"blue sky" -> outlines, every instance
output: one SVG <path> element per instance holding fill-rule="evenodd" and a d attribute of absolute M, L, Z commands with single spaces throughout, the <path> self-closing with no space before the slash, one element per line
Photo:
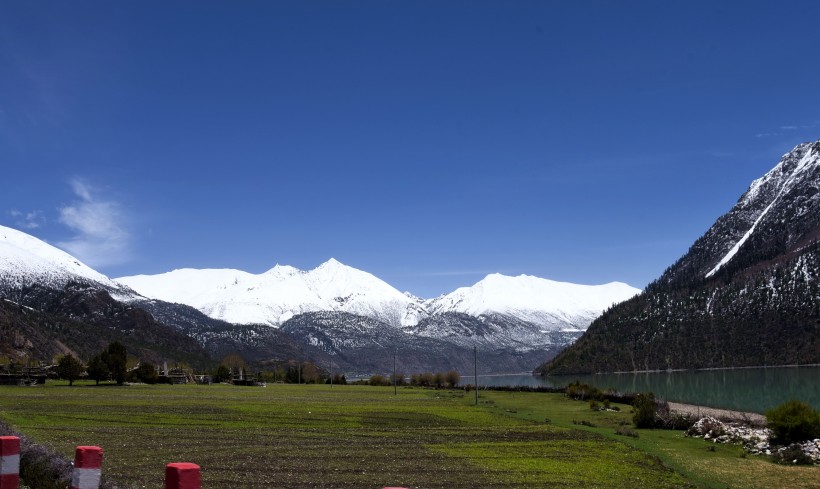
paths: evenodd
<path fill-rule="evenodd" d="M 820 139 L 820 33 L 810 21 L 820 16 L 818 2 L 576 1 L 498 2 L 271 2 L 78 2 L 44 1 L 0 3 L 0 224 L 18 228 L 66 249 L 109 276 L 162 272 L 178 268 L 237 268 L 259 273 L 280 262 L 309 270 L 331 257 L 374 274 L 403 290 L 428 298 L 477 281 L 487 273 L 526 274 L 590 285 L 617 280 L 642 288 L 681 255 L 760 176 L 797 143 Z"/>

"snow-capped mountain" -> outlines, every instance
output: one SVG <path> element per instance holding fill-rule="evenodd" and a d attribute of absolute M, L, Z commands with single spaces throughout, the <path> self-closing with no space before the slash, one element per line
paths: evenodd
<path fill-rule="evenodd" d="M 404 294 L 372 275 L 331 259 L 311 271 L 302 271 L 293 267 L 279 265 L 259 275 L 232 269 L 183 269 L 157 275 L 141 275 L 116 279 L 146 297 L 189 305 L 214 318 L 237 324 L 267 324 L 276 327 L 298 314 L 322 311 L 336 311 L 374 318 L 396 327 L 416 323 L 416 299 Z"/>
<path fill-rule="evenodd" d="M 554 281 L 527 275 L 512 277 L 499 274 L 491 274 L 472 286 L 459 288 L 453 292 L 427 302 L 427 307 L 431 314 L 462 313 L 476 317 L 491 314 L 510 316 L 538 325 L 549 331 L 564 330 L 582 331 L 606 308 L 623 301 L 637 294 L 640 290 L 620 282 L 592 286 Z"/>
<path fill-rule="evenodd" d="M 611 371 L 802 364 L 820 363 L 820 140 L 799 145 L 783 156 L 774 168 L 753 182 L 732 208 L 715 222 L 703 236 L 696 240 L 687 253 L 671 266 L 640 295 L 615 307 L 594 321 L 585 334 L 550 363 L 539 369 L 557 374 Z"/>
<path fill-rule="evenodd" d="M 71 255 L 34 237 L 20 231 L 0 225 L 0 288 L 9 289 L 17 289 L 34 284 L 56 288 L 60 288 L 71 282 L 88 283 L 96 284 L 115 295 L 125 297 L 133 295 L 127 288 L 84 264 Z"/>
<path fill-rule="evenodd" d="M 259 360 L 281 355 L 332 356 L 352 367 L 370 364 L 373 359 L 388 360 L 383 351 L 402 349 L 411 353 L 419 368 L 465 368 L 472 347 L 479 346 L 492 362 L 482 369 L 524 368 L 536 358 L 550 355 L 574 340 L 602 310 L 639 292 L 618 282 L 601 286 L 586 286 L 556 282 L 529 276 L 510 277 L 494 274 L 469 287 L 426 301 L 398 290 L 374 276 L 331 259 L 309 271 L 278 265 L 261 275 L 235 270 L 177 270 L 160 275 L 127 277 L 114 281 L 85 265 L 72 256 L 28 234 L 0 226 L 0 298 L 58 317 L 65 316 L 96 328 L 108 327 L 100 337 L 145 329 L 160 341 L 184 332 L 186 341 L 195 338 L 204 349 L 215 354 L 236 350 Z M 61 341 L 70 341 L 70 330 Z"/>
<path fill-rule="evenodd" d="M 412 328 L 425 319 L 449 313 L 462 313 L 476 317 L 493 314 L 527 322 L 544 331 L 568 330 L 581 332 L 606 308 L 637 294 L 639 290 L 621 283 L 592 286 L 558 282 L 525 275 L 514 277 L 492 274 L 471 287 L 464 287 L 435 299 L 425 301 L 396 289 L 372 275 L 331 259 L 309 272 L 278 265 L 269 271 L 258 275 L 236 270 L 177 270 L 160 275 L 124 277 L 117 280 L 147 297 L 190 305 L 211 317 L 239 324 L 265 324 L 276 326 L 299 314 L 324 311 L 344 312 L 377 319 L 395 327 Z M 423 329 L 432 335 L 430 327 Z"/>

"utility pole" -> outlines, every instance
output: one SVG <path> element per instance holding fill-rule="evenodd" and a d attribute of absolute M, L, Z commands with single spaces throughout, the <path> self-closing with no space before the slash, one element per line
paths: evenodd
<path fill-rule="evenodd" d="M 475 404 L 477 407 L 478 403 L 478 387 L 477 362 L 477 348 L 478 347 L 474 346 L 474 368 L 475 390 Z"/>
<path fill-rule="evenodd" d="M 333 372 L 332 355 L 330 358 L 330 387 L 332 390 L 333 384 Z"/>
<path fill-rule="evenodd" d="M 299 362 L 297 367 L 297 371 L 298 385 L 302 384 L 301 383 L 301 362 Z"/>
<path fill-rule="evenodd" d="M 397 395 L 397 386 L 396 365 L 396 352 L 394 349 L 393 375 L 394 393 L 394 395 Z"/>

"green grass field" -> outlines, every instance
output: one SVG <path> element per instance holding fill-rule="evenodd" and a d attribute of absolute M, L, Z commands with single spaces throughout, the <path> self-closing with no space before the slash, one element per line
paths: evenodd
<path fill-rule="evenodd" d="M 379 488 L 390 485 L 421 488 L 636 487 L 783 487 L 787 480 L 789 487 L 820 487 L 820 471 L 816 468 L 782 467 L 759 458 L 741 458 L 741 450 L 726 446 L 708 453 L 707 442 L 683 438 L 679 432 L 641 430 L 639 439 L 614 435 L 614 429 L 631 419 L 626 405 L 621 413 L 592 412 L 586 403 L 569 400 L 558 394 L 483 392 L 479 406 L 473 406 L 473 396 L 462 392 L 401 388 L 394 397 L 392 388 L 354 386 L 271 385 L 265 388 L 221 385 L 187 386 L 69 387 L 53 383 L 40 387 L 0 387 L 0 416 L 20 431 L 70 457 L 76 445 L 99 445 L 105 450 L 104 474 L 127 487 L 162 488 L 165 463 L 185 460 L 201 464 L 204 488 Z M 574 426 L 573 421 L 587 420 L 597 427 Z M 743 471 L 749 480 L 740 479 L 733 472 Z"/>

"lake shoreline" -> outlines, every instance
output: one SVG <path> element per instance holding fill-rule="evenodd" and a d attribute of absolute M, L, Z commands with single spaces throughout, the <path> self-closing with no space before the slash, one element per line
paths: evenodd
<path fill-rule="evenodd" d="M 671 411 L 700 418 L 709 416 L 724 421 L 738 422 L 749 425 L 761 426 L 766 424 L 766 417 L 759 413 L 717 408 L 705 406 L 675 402 L 667 402 Z"/>

